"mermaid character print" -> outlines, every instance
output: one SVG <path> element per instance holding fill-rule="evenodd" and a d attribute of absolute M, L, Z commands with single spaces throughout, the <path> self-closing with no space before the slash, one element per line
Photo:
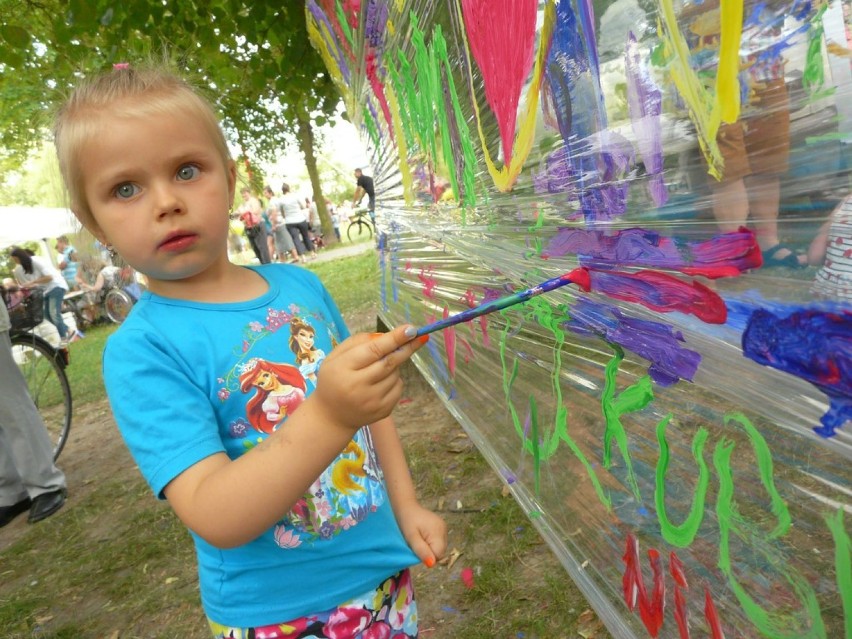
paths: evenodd
<path fill-rule="evenodd" d="M 337 457 L 275 528 L 275 541 L 281 548 L 295 548 L 305 542 L 331 538 L 343 531 L 356 525 L 383 503 L 382 478 L 368 429 L 361 429 Z M 274 433 L 305 399 L 306 383 L 299 368 L 291 365 L 254 358 L 243 366 L 239 379 L 241 392 L 252 395 L 246 404 L 246 418 L 254 429 L 265 434 Z"/>
<path fill-rule="evenodd" d="M 248 361 L 243 368 L 239 378 L 241 391 L 245 394 L 254 390 L 254 394 L 246 404 L 247 421 L 258 431 L 267 434 L 274 432 L 283 422 L 305 399 L 306 387 L 305 381 L 298 368 L 288 364 L 268 362 L 262 359 L 255 358 Z"/>

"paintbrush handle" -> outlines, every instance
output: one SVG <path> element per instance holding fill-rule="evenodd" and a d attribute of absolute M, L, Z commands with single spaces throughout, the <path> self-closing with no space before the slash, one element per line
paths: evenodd
<path fill-rule="evenodd" d="M 419 328 L 417 332 L 417 337 L 450 327 L 511 306 L 528 301 L 533 297 L 571 283 L 576 283 L 584 290 L 589 291 L 589 278 L 588 271 L 582 267 L 561 276 L 546 281 L 534 287 L 487 302 L 479 306 L 469 309 Z"/>

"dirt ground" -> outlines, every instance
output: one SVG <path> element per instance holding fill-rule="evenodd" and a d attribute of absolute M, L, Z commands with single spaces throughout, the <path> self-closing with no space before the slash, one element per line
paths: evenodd
<path fill-rule="evenodd" d="M 435 490 L 434 481 L 428 498 L 422 500 L 425 505 L 441 513 L 448 523 L 450 558 L 430 570 L 422 566 L 413 567 L 420 617 L 421 638 L 436 639 L 470 636 L 458 632 L 470 616 L 487 614 L 490 604 L 470 597 L 461 575 L 463 569 L 476 571 L 477 563 L 501 548 L 498 529 L 476 528 L 474 543 L 470 543 L 472 520 L 502 499 L 511 500 L 496 474 L 486 467 L 474 477 L 464 476 L 459 467 L 464 456 L 478 455 L 470 440 L 412 364 L 405 369 L 406 389 L 404 397 L 394 414 L 406 449 L 424 451 L 430 465 L 437 465 L 443 471 L 442 486 Z M 59 462 L 68 479 L 69 497 L 65 510 L 71 511 L 104 479 L 136 481 L 138 473 L 115 427 L 108 404 L 105 400 L 76 407 L 71 435 Z M 601 625 L 545 543 L 541 541 L 523 549 L 507 567 L 506 582 L 513 584 L 513 591 L 524 592 L 524 584 L 540 583 L 544 572 L 551 578 L 564 579 L 564 590 L 573 591 L 571 613 L 581 621 L 570 624 L 576 629 L 559 637 L 608 637 Z M 26 517 L 20 517 L 0 533 L 0 551 L 27 534 Z M 375 312 L 366 311 L 357 318 L 346 318 L 353 330 L 375 330 Z M 538 635 L 516 631 L 502 636 L 531 638 Z M 518 526 L 529 524 L 518 509 Z M 518 600 L 517 606 L 531 606 L 534 602 Z M 105 514 L 102 526 L 110 526 L 110 516 Z M 415 482 L 427 481 L 415 474 Z M 121 621 L 116 618 L 114 627 L 121 627 Z M 206 636 L 200 627 L 198 637 Z"/>

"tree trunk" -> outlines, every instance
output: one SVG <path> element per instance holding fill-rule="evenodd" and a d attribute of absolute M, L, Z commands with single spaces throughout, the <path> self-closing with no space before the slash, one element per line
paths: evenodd
<path fill-rule="evenodd" d="M 337 242 L 332 221 L 328 212 L 321 187 L 316 159 L 314 153 L 314 137 L 310 118 L 303 105 L 300 105 L 297 126 L 297 133 L 300 149 L 303 154 L 313 190 L 313 200 L 317 207 L 322 226 L 324 243 L 328 246 Z"/>

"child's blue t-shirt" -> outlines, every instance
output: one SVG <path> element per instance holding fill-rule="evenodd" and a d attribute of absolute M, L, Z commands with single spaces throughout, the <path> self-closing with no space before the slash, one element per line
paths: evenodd
<path fill-rule="evenodd" d="M 233 460 L 249 450 L 280 426 L 315 387 L 317 370 L 328 352 L 349 334 L 336 306 L 316 276 L 296 266 L 268 265 L 254 269 L 268 281 L 269 291 L 261 297 L 242 303 L 212 304 L 169 299 L 145 292 L 121 328 L 109 338 L 104 355 L 104 374 L 109 398 L 119 429 L 141 471 L 155 493 L 162 498 L 164 487 L 183 471 L 208 456 L 224 451 Z M 233 549 L 216 549 L 193 533 L 198 559 L 202 603 L 209 619 L 226 626 L 248 627 L 278 623 L 335 606 L 374 587 L 389 576 L 419 561 L 406 543 L 395 520 L 367 428 L 363 427 L 284 518 L 254 541 Z M 254 382 L 261 371 L 271 372 L 277 381 L 273 389 L 265 389 Z"/>

